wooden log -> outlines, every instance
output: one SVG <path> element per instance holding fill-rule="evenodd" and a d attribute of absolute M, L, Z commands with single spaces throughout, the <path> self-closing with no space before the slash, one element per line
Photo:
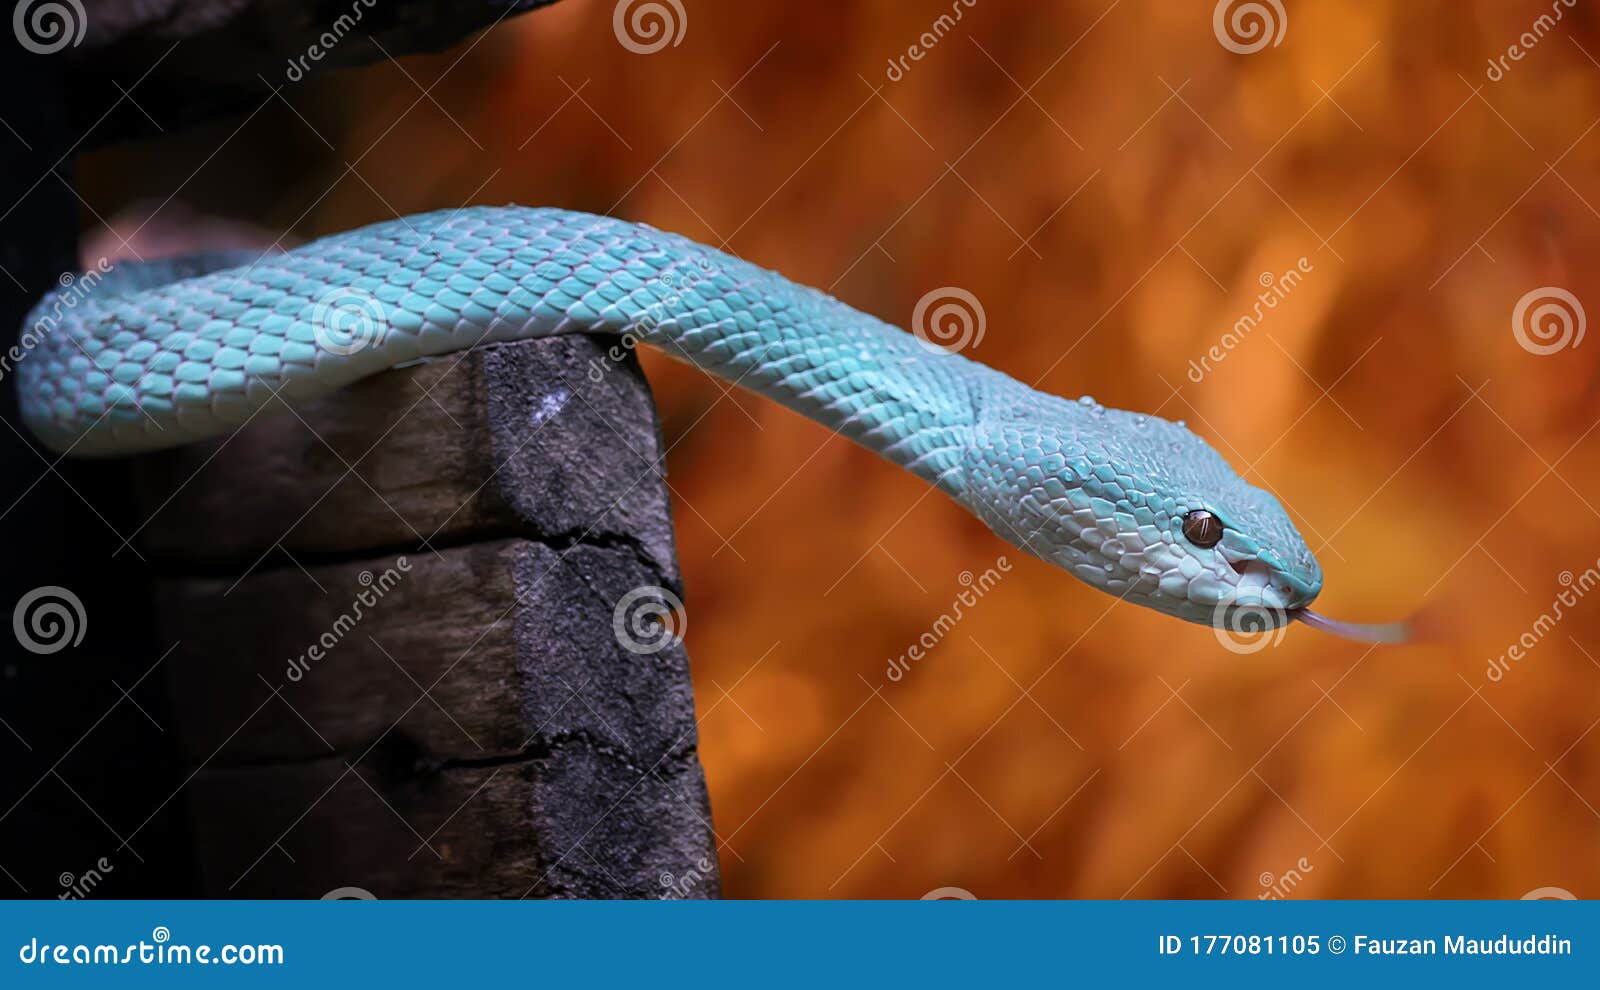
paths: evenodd
<path fill-rule="evenodd" d="M 0 572 L 0 600 L 10 609 L 39 588 L 60 586 L 80 600 L 90 625 L 82 642 L 53 655 L 28 650 L 9 636 L 0 645 L 0 749 L 11 772 L 0 776 L 0 893 L 34 896 L 67 894 L 95 863 L 112 863 L 96 895 L 131 897 L 194 897 L 183 828 L 172 820 L 184 780 L 173 763 L 157 645 L 145 603 L 149 571 L 123 538 L 142 525 L 125 461 L 67 461 L 34 446 L 18 419 L 10 361 L 0 377 L 0 436 L 0 539 L 20 565 Z M 439 49 L 549 0 L 497 0 L 468 4 L 434 0 L 385 0 L 381 3 L 309 3 L 304 0 L 86 0 L 38 22 L 61 35 L 27 37 L 17 4 L 16 38 L 0 61 L 0 186 L 9 205 L 0 227 L 0 351 L 17 343 L 24 315 L 62 273 L 77 270 L 79 194 L 73 187 L 74 155 L 128 138 L 164 136 L 224 114 L 253 112 L 302 79 L 323 70 Z M 171 572 L 196 573 L 196 564 L 175 558 L 161 562 Z M 188 174 L 192 164 L 172 161 L 172 171 Z"/>
<path fill-rule="evenodd" d="M 664 630 L 659 650 L 644 652 L 617 609 L 631 597 L 670 602 L 680 594 L 652 403 L 636 361 L 599 339 L 570 337 L 484 348 L 390 372 L 303 408 L 261 417 L 231 438 L 141 458 L 137 489 L 152 518 L 140 540 L 167 577 L 158 583 L 157 612 L 163 634 L 179 644 L 165 663 L 180 739 L 203 896 L 304 897 L 353 886 L 380 896 L 715 896 L 719 882 L 685 652 Z"/>

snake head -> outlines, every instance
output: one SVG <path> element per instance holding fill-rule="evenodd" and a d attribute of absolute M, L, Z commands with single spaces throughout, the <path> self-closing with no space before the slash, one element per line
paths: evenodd
<path fill-rule="evenodd" d="M 1320 592 L 1323 577 L 1316 560 L 1275 496 L 1245 482 L 1208 444 L 1180 423 L 1102 407 L 1091 399 L 1074 402 L 1042 396 L 979 418 L 965 461 L 965 479 L 959 498 L 1001 537 L 1110 594 L 1179 618 L 1208 625 L 1237 624 L 1244 609 L 1253 628 L 1274 629 L 1296 619 Z"/>

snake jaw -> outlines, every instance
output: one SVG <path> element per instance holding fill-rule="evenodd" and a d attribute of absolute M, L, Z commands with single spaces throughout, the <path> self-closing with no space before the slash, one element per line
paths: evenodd
<path fill-rule="evenodd" d="M 1320 577 L 1307 578 L 1298 575 L 1279 564 L 1267 553 L 1243 560 L 1230 560 L 1231 569 L 1240 576 L 1235 586 L 1235 597 L 1286 612 L 1299 611 L 1312 603 L 1320 592 Z"/>

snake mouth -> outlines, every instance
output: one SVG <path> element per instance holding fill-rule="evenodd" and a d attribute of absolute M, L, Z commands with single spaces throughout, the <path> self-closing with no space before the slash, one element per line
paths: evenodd
<path fill-rule="evenodd" d="M 1408 622 L 1373 624 L 1350 623 L 1328 618 L 1308 608 L 1320 589 L 1309 585 L 1259 559 L 1231 560 L 1229 565 L 1240 575 L 1239 592 L 1248 592 L 1264 599 L 1282 599 L 1286 604 L 1274 606 L 1292 622 L 1299 621 L 1310 627 L 1350 641 L 1372 644 L 1395 645 L 1411 641 L 1416 637 Z"/>
<path fill-rule="evenodd" d="M 1236 598 L 1287 613 L 1292 617 L 1316 599 L 1321 587 L 1305 581 L 1265 560 L 1258 558 L 1229 560 L 1229 566 L 1240 576 L 1233 592 Z"/>
<path fill-rule="evenodd" d="M 1348 623 L 1322 616 L 1305 607 L 1289 610 L 1290 619 L 1302 622 L 1308 626 L 1354 642 L 1387 645 L 1397 645 L 1411 641 L 1415 638 L 1409 623 L 1401 622 L 1378 624 L 1364 624 Z"/>

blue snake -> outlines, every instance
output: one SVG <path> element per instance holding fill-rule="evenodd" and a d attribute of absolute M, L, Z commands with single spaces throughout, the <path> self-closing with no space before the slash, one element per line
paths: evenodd
<path fill-rule="evenodd" d="M 1353 638 L 1396 639 L 1395 627 L 1340 624 L 1310 611 L 1324 580 L 1317 561 L 1276 497 L 1245 482 L 1208 444 L 1181 423 L 1045 394 L 922 336 L 906 332 L 749 262 L 645 225 L 555 209 L 481 207 L 419 215 L 357 229 L 268 256 L 230 254 L 117 266 L 65 306 L 59 288 L 35 308 L 16 369 L 23 421 L 46 446 L 67 455 L 123 455 L 195 441 L 237 428 L 276 397 L 304 401 L 403 363 L 486 344 L 572 333 L 626 335 L 787 406 L 925 479 L 975 514 L 1001 538 L 1112 595 L 1184 620 L 1212 625 L 1248 620 L 1264 631 L 1300 620 Z"/>

